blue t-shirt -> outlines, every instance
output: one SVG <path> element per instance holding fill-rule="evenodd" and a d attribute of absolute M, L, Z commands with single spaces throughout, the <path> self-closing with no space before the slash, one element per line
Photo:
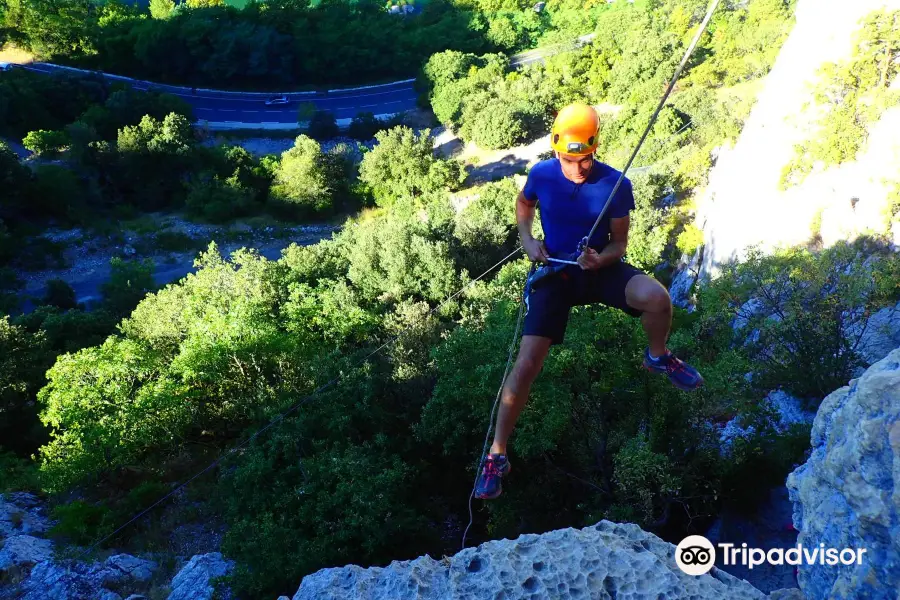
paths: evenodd
<path fill-rule="evenodd" d="M 553 158 L 536 163 L 530 170 L 523 191 L 524 197 L 531 202 L 539 201 L 540 216 L 545 238 L 545 245 L 552 258 L 564 258 L 576 252 L 578 243 L 588 234 L 622 172 L 596 160 L 586 181 L 578 185 L 565 178 L 559 159 Z M 598 251 L 608 244 L 610 231 L 610 218 L 624 218 L 635 206 L 631 182 L 625 177 L 589 244 Z"/>

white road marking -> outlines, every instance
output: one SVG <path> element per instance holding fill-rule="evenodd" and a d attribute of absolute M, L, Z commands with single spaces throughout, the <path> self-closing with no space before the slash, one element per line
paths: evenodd
<path fill-rule="evenodd" d="M 334 94 L 330 96 L 324 96 L 308 97 L 291 99 L 290 102 L 320 101 L 353 99 L 360 98 L 400 93 L 402 92 L 413 91 L 412 85 L 411 87 L 399 88 L 391 91 L 352 95 L 353 96 Z M 265 99 L 249 99 L 215 96 L 195 95 L 183 92 L 166 92 L 174 95 L 186 98 L 228 101 L 231 102 L 244 102 L 263 103 Z M 287 94 L 289 98 L 291 94 Z"/>

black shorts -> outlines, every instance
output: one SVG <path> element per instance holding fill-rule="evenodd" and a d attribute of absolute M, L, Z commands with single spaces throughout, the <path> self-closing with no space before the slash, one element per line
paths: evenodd
<path fill-rule="evenodd" d="M 526 311 L 523 334 L 550 338 L 553 345 L 562 343 L 565 333 L 570 310 L 574 306 L 586 305 L 600 303 L 623 311 L 635 317 L 640 316 L 643 312 L 627 305 L 625 291 L 628 281 L 636 275 L 645 274 L 640 270 L 622 261 L 602 269 L 586 271 L 574 266 L 552 277 L 536 290 L 527 289 L 525 297 Z"/>

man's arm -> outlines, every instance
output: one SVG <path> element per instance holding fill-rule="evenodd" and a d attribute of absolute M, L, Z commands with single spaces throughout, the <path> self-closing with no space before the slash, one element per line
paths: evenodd
<path fill-rule="evenodd" d="M 520 190 L 516 203 L 516 218 L 519 234 L 523 244 L 533 239 L 533 221 L 535 213 L 536 202 L 532 202 L 526 199 L 523 192 Z"/>
<path fill-rule="evenodd" d="M 628 234 L 630 223 L 630 218 L 627 214 L 624 218 L 610 218 L 610 241 L 600 253 L 588 247 L 578 259 L 583 269 L 599 269 L 618 262 L 625 254 L 627 246 Z"/>
<path fill-rule="evenodd" d="M 516 216 L 517 226 L 523 247 L 530 260 L 546 263 L 549 255 L 542 241 L 535 240 L 533 236 L 533 221 L 535 213 L 536 202 L 532 202 L 525 198 L 524 193 L 520 191 L 516 203 Z"/>

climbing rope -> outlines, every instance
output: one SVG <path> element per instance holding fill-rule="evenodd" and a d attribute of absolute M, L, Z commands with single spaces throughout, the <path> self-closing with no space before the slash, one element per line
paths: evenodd
<path fill-rule="evenodd" d="M 705 31 L 720 0 L 712 0 L 697 32 L 682 58 L 670 82 L 626 164 L 587 236 L 581 240 L 578 249 L 579 253 L 583 251 L 599 225 L 639 151 L 650 132 L 676 83 Z M 494 424 L 494 414 L 501 395 L 507 377 L 521 322 L 523 305 L 525 296 L 532 281 L 531 276 L 535 269 L 534 262 L 522 294 L 522 303 L 519 310 L 519 320 L 517 324 L 507 363 L 499 389 L 493 405 L 482 452 L 479 458 L 475 481 L 469 497 L 469 522 L 463 533 L 461 550 L 465 549 L 465 543 L 468 531 L 473 521 L 471 502 L 474 495 L 480 469 L 487 450 L 487 443 Z M 570 265 L 578 265 L 576 261 L 550 258 L 549 261 Z"/>
<path fill-rule="evenodd" d="M 199 477 L 217 466 L 238 450 L 246 446 L 266 431 L 283 420 L 321 392 L 337 384 L 343 376 L 339 374 L 296 402 L 288 409 L 274 418 L 270 422 L 239 444 L 231 448 L 203 469 L 185 481 L 181 483 L 164 496 L 134 516 L 114 531 L 96 541 L 76 556 L 74 560 L 80 560 L 104 542 L 112 538 L 120 532 L 166 501 Z M 522 245 L 519 246 L 481 274 L 453 293 L 432 309 L 423 317 L 422 322 L 426 320 L 448 303 L 456 298 L 475 283 L 483 278 L 522 250 Z M 382 344 L 364 357 L 353 362 L 347 370 L 355 369 L 385 348 L 393 344 L 412 329 L 417 324 L 411 324 L 395 336 Z M 67 564 L 67 573 L 70 568 Z"/>
<path fill-rule="evenodd" d="M 647 126 L 628 160 L 611 192 L 607 201 L 594 223 L 588 235 L 582 241 L 585 247 L 599 225 L 604 215 L 625 177 L 640 149 L 650 132 L 667 100 L 708 25 L 715 10 L 721 0 L 712 0 L 704 18 L 699 28 L 670 81 Z"/>
<path fill-rule="evenodd" d="M 517 321 L 512 340 L 510 344 L 505 370 L 489 417 L 489 426 L 485 437 L 482 451 L 478 459 L 486 455 L 491 428 L 491 423 L 493 425 L 496 408 L 501 396 L 504 385 L 509 372 L 515 350 L 519 337 L 523 317 L 525 302 L 525 294 L 524 291 L 519 303 Z M 477 483 L 478 475 L 478 469 L 476 469 L 476 477 L 468 501 L 469 522 L 463 534 L 462 543 L 462 549 L 465 549 L 465 542 L 468 531 L 473 522 L 472 501 Z M 533 263 L 526 279 L 526 291 L 528 282 L 535 270 L 535 263 Z"/>

